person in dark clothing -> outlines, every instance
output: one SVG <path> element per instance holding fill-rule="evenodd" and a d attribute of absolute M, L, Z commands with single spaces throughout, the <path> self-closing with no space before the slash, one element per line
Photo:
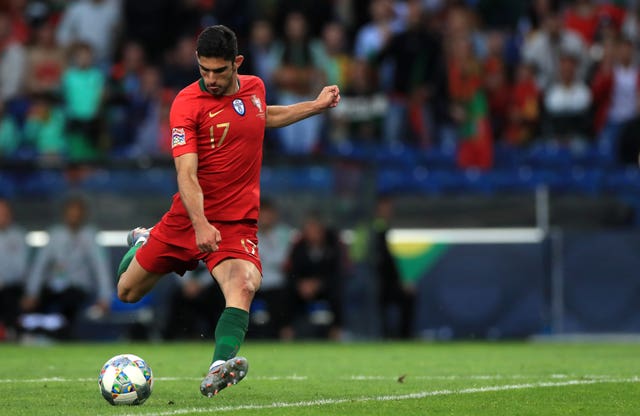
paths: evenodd
<path fill-rule="evenodd" d="M 337 233 L 325 226 L 317 215 L 311 214 L 305 220 L 299 240 L 293 244 L 289 259 L 288 274 L 289 289 L 287 323 L 281 334 L 283 339 L 328 337 L 332 339 L 339 339 L 342 317 L 340 300 L 341 286 L 341 274 L 343 262 L 343 251 Z"/>
<path fill-rule="evenodd" d="M 387 235 L 389 228 L 389 222 L 393 214 L 392 200 L 386 196 L 377 199 L 374 218 L 372 224 L 372 256 L 374 260 L 374 269 L 379 283 L 379 301 L 382 324 L 382 337 L 387 338 L 410 338 L 413 334 L 413 325 L 415 306 L 415 295 L 413 287 L 403 282 L 388 244 Z M 393 319 L 395 314 L 398 319 Z"/>

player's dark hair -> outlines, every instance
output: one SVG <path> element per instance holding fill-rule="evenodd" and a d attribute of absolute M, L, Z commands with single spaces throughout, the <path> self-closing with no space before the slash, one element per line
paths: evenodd
<path fill-rule="evenodd" d="M 234 32 L 224 25 L 216 25 L 208 27 L 201 32 L 197 39 L 197 44 L 196 49 L 198 56 L 210 58 L 221 58 L 228 61 L 233 61 L 238 54 L 237 38 Z"/>

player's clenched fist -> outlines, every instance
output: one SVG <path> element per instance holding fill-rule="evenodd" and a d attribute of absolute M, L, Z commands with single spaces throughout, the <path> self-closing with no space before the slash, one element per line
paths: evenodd
<path fill-rule="evenodd" d="M 339 88 L 336 84 L 331 86 L 325 86 L 319 94 L 316 100 L 321 106 L 323 108 L 332 108 L 337 106 L 340 100 L 340 93 Z"/>

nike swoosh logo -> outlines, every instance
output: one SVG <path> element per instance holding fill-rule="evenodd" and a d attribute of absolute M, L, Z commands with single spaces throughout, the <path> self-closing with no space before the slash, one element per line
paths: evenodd
<path fill-rule="evenodd" d="M 212 118 L 216 116 L 221 113 L 221 112 L 225 110 L 224 109 L 220 110 L 214 113 L 209 112 L 209 117 Z"/>

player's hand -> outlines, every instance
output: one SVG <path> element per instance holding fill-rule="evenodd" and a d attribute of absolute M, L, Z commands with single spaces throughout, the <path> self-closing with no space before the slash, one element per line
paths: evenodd
<path fill-rule="evenodd" d="M 339 88 L 336 84 L 331 86 L 325 86 L 319 94 L 316 100 L 318 104 L 322 109 L 333 108 L 337 106 L 340 100 L 340 93 Z"/>
<path fill-rule="evenodd" d="M 221 235 L 218 229 L 212 225 L 208 223 L 195 229 L 196 240 L 196 244 L 198 248 L 201 252 L 212 252 L 218 250 L 218 244 L 221 240 Z"/>

